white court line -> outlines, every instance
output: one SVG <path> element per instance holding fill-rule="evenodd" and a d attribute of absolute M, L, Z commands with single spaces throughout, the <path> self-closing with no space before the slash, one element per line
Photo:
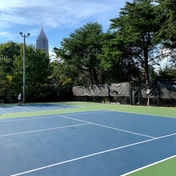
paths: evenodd
<path fill-rule="evenodd" d="M 75 115 L 86 114 L 90 114 L 99 113 L 104 112 L 102 113 L 106 112 L 110 112 L 112 111 L 104 110 L 96 110 L 92 111 L 79 112 L 67 113 L 68 114 Z"/>
<path fill-rule="evenodd" d="M 35 116 L 34 117 L 32 116 L 23 117 L 17 118 L 19 117 L 15 118 L 11 118 L 4 120 L 5 119 L 0 119 L 0 123 L 12 122 L 16 121 L 14 122 L 19 121 L 23 121 L 27 120 L 25 121 L 31 120 L 44 119 L 51 118 L 55 118 L 60 116 L 60 114 L 45 114 L 47 115 Z M 99 113 L 102 111 L 91 111 L 89 112 L 85 112 L 71 113 L 65 113 L 68 114 L 75 115 L 86 114 Z"/>
<path fill-rule="evenodd" d="M 92 123 L 83 123 L 85 124 L 81 123 L 83 124 L 72 125 L 66 126 L 56 127 L 43 129 L 28 131 L 15 133 L 3 134 L 5 135 L 0 135 L 0 138 L 5 137 L 13 136 L 18 135 L 27 134 L 41 132 L 55 130 L 59 129 L 70 128 L 74 127 L 83 126 L 91 124 Z"/>
<path fill-rule="evenodd" d="M 149 167 L 160 163 L 166 161 L 175 157 L 176 157 L 176 155 L 174 155 L 172 156 L 159 161 L 153 163 L 146 166 L 140 168 L 132 171 L 124 174 L 120 176 L 127 176 L 128 175 L 136 172 Z"/>
<path fill-rule="evenodd" d="M 143 134 L 130 131 L 121 129 L 120 128 L 116 128 L 104 125 L 96 123 L 91 122 L 89 121 L 81 120 L 69 117 L 65 115 L 59 115 L 64 118 L 73 120 L 86 123 L 90 123 L 94 125 L 106 128 L 113 129 L 114 130 L 123 132 L 136 135 L 145 137 L 155 139 L 156 137 L 151 136 Z"/>
<path fill-rule="evenodd" d="M 76 161 L 87 158 L 103 154 L 118 150 L 131 147 L 134 146 L 142 144 L 153 141 L 160 139 L 165 138 L 172 136 L 175 136 L 176 134 L 175 132 L 174 134 L 172 134 L 160 137 L 154 139 L 150 139 L 143 141 L 138 142 L 136 143 L 130 144 L 123 146 L 119 147 L 106 150 L 94 153 L 87 155 L 81 157 L 75 158 L 68 160 L 56 163 L 49 165 L 48 165 L 41 167 L 26 171 L 19 173 L 17 173 L 9 176 L 19 176 L 30 173 L 42 170 L 53 167 L 65 164 Z"/>
<path fill-rule="evenodd" d="M 140 115 L 145 117 L 146 116 L 157 117 L 159 117 L 172 119 L 176 118 L 172 116 L 165 116 L 161 115 L 157 114 L 159 115 L 155 114 L 148 114 L 150 113 L 144 114 L 135 112 L 131 112 L 119 111 L 112 110 L 108 110 L 106 111 L 113 112 L 122 113 L 129 114 Z"/>
<path fill-rule="evenodd" d="M 44 119 L 51 118 L 49 119 L 54 118 L 58 118 L 59 115 L 57 114 L 46 114 L 48 115 L 34 116 L 35 117 L 31 116 L 23 117 L 17 118 L 19 117 L 15 118 L 11 118 L 4 120 L 1 119 L 0 122 L 1 123 L 15 122 L 22 121 L 28 121 L 33 120 Z"/>
<path fill-rule="evenodd" d="M 22 105 L 23 106 L 15 106 L 21 109 L 24 109 L 28 110 L 33 111 L 34 109 L 26 107 Z"/>

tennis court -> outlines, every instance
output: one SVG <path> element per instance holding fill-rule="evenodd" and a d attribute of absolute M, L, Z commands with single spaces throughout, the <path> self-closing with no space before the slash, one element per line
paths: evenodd
<path fill-rule="evenodd" d="M 109 105 L 101 105 L 101 107 L 96 108 L 94 103 L 89 109 L 83 106 L 64 104 L 34 104 L 35 105 L 15 106 L 0 106 L 0 156 L 0 175 L 5 176 L 16 176 L 20 175 L 33 176 L 93 176 L 97 175 L 106 176 L 128 175 L 141 168 L 147 167 L 154 164 L 175 156 L 176 152 L 175 148 L 176 144 L 176 120 L 175 118 L 133 113 L 122 112 L 112 110 Z"/>
<path fill-rule="evenodd" d="M 38 103 L 36 104 L 26 104 L 22 106 L 14 105 L 1 105 L 0 108 L 0 114 L 4 113 L 8 113 L 23 112 L 31 112 L 35 111 L 54 110 L 62 109 L 71 108 L 75 108 L 74 106 L 70 106 L 59 104 L 59 105 L 55 103 Z"/>

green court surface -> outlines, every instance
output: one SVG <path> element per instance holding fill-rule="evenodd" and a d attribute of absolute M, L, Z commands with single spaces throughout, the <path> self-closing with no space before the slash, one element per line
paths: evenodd
<path fill-rule="evenodd" d="M 52 114 L 56 114 L 61 113 L 59 114 L 65 113 L 80 112 L 96 110 L 110 110 L 122 112 L 126 112 L 139 114 L 143 114 L 160 116 L 171 117 L 175 118 L 176 116 L 176 108 L 165 107 L 161 107 L 143 106 L 134 106 L 128 105 L 108 104 L 100 103 L 82 102 L 64 102 L 60 103 L 56 103 L 54 104 L 62 105 L 66 105 L 72 107 L 72 106 L 77 108 L 58 109 L 52 110 L 47 110 L 28 112 L 21 112 L 11 113 L 1 114 L 1 111 L 0 114 L 0 118 L 7 118 L 18 117 L 40 115 Z M 10 106 L 14 106 L 16 105 L 12 105 Z M 6 104 L 4 107 L 7 106 Z M 3 105 L 2 106 L 0 107 L 3 107 Z"/>
<path fill-rule="evenodd" d="M 172 158 L 153 165 L 140 170 L 130 174 L 127 175 L 129 176 L 173 176 L 175 173 L 176 157 L 176 156 Z"/>
<path fill-rule="evenodd" d="M 64 108 L 48 110 L 43 109 L 35 111 L 27 111 L 19 112 L 17 108 L 17 112 L 5 113 L 1 113 L 0 111 L 0 119 L 5 118 L 11 118 L 35 116 L 54 114 L 61 114 L 77 112 L 81 112 L 99 110 L 110 110 L 114 111 L 132 113 L 139 114 L 143 114 L 157 116 L 162 116 L 171 118 L 175 118 L 176 116 L 176 108 L 162 107 L 140 106 L 123 105 L 115 104 L 94 103 L 82 102 L 64 102 L 60 103 L 48 103 L 49 104 L 55 104 L 63 106 L 67 106 L 67 108 Z M 130 173 L 126 175 L 130 176 L 173 176 L 174 170 L 176 170 L 175 168 L 176 162 L 176 156 L 172 157 L 156 163 L 151 164 L 150 166 L 146 166 L 145 168 L 140 168 L 136 171 Z M 1 105 L 0 107 L 2 108 L 8 106 L 10 106 L 18 108 L 19 107 L 15 105 Z M 26 107 L 31 104 L 25 104 Z M 47 103 L 45 105 L 47 106 Z M 35 106 L 35 104 L 32 105 Z"/>

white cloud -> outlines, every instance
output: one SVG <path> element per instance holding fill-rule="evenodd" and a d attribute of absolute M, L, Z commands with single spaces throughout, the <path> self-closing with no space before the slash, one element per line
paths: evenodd
<path fill-rule="evenodd" d="M 19 35 L 20 30 L 25 33 L 31 32 L 31 35 L 28 40 L 29 43 L 34 43 L 36 35 L 38 35 L 43 25 L 46 32 L 54 31 L 55 30 L 59 30 L 59 35 L 63 34 L 69 35 L 64 31 L 78 28 L 83 25 L 89 22 L 96 22 L 100 23 L 104 27 L 108 28 L 109 23 L 109 19 L 114 18 L 115 15 L 118 15 L 118 10 L 125 4 L 125 0 L 29 0 L 11 0 L 10 2 L 6 0 L 0 0 L 0 33 L 1 39 L 5 41 L 10 40 L 14 40 L 20 42 L 22 41 Z"/>
<path fill-rule="evenodd" d="M 0 22 L 5 22 L 11 24 L 34 25 L 41 23 L 45 25 L 47 25 L 51 27 L 56 27 L 63 24 L 69 24 L 71 25 L 79 22 L 80 21 L 95 15 L 101 15 L 101 13 L 108 13 L 114 9 L 115 11 L 115 6 L 118 6 L 117 2 L 109 0 L 105 1 L 92 1 L 78 0 L 74 1 L 70 0 L 29 0 L 31 1 L 25 0 L 14 0 L 10 2 L 6 0 L 1 0 L 0 5 Z"/>
<path fill-rule="evenodd" d="M 13 34 L 12 32 L 5 30 L 7 31 L 0 31 L 0 38 L 6 38 L 7 41 L 11 41 L 15 40 L 18 35 L 19 34 Z"/>

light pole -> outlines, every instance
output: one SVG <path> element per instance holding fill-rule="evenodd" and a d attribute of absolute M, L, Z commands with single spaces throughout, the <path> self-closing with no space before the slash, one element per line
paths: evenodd
<path fill-rule="evenodd" d="M 21 32 L 19 34 L 23 37 L 24 41 L 23 42 L 23 103 L 25 103 L 25 96 L 26 82 L 26 52 L 25 54 L 26 48 L 26 37 L 30 36 L 30 33 L 26 33 L 28 34 L 26 35 Z"/>

